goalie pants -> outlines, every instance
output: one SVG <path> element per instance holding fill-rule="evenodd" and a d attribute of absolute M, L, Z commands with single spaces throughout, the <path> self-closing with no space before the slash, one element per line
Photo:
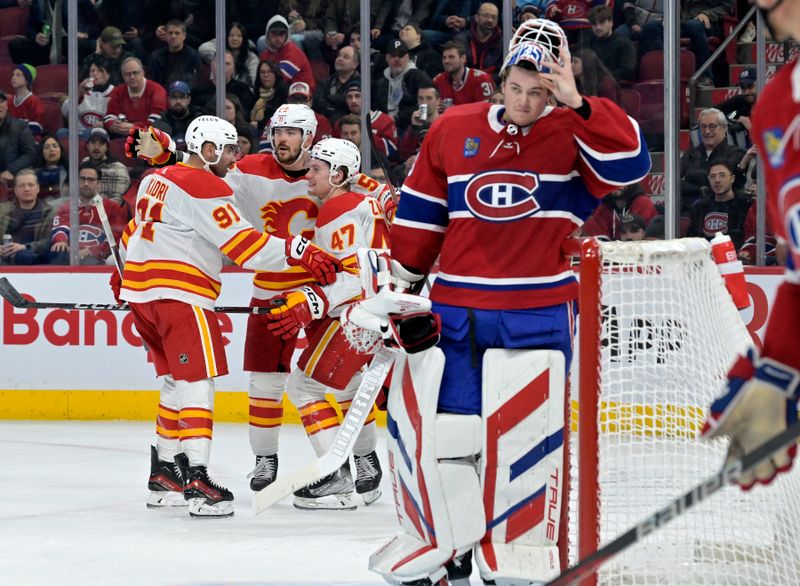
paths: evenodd
<path fill-rule="evenodd" d="M 488 348 L 558 350 L 564 354 L 567 374 L 572 357 L 577 306 L 573 301 L 558 305 L 525 310 L 486 310 L 452 306 L 434 302 L 433 311 L 441 316 L 442 326 L 442 336 L 439 345 L 445 355 L 445 365 L 438 400 L 438 413 L 481 414 L 482 370 L 483 355 Z"/>

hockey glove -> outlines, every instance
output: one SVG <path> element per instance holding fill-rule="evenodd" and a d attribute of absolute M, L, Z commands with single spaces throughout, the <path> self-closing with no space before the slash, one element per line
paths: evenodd
<path fill-rule="evenodd" d="M 334 257 L 313 244 L 306 237 L 297 236 L 290 240 L 286 239 L 286 249 L 287 263 L 292 266 L 299 265 L 305 268 L 320 284 L 325 285 L 332 283 L 336 277 L 336 273 L 342 271 L 342 263 Z"/>
<path fill-rule="evenodd" d="M 285 302 L 281 305 L 271 310 L 267 317 L 271 322 L 266 326 L 276 335 L 284 339 L 290 339 L 294 337 L 313 320 L 323 318 L 327 313 L 327 300 L 321 289 L 315 285 L 307 285 L 296 291 L 290 292 L 279 297 Z"/>
<path fill-rule="evenodd" d="M 177 149 L 173 140 L 167 133 L 148 125 L 138 124 L 131 129 L 125 144 L 125 153 L 128 158 L 143 158 L 150 166 L 160 166 L 169 162 Z"/>
<path fill-rule="evenodd" d="M 122 280 L 118 270 L 112 271 L 109 283 L 111 289 L 115 300 L 117 304 L 122 305 L 124 302 L 120 298 Z"/>
<path fill-rule="evenodd" d="M 740 357 L 728 373 L 727 391 L 713 402 L 702 432 L 703 439 L 713 439 L 726 435 L 731 437 L 726 463 L 740 458 L 779 433 L 797 420 L 797 398 L 800 372 L 790 367 L 768 358 L 757 358 L 753 349 L 749 349 L 747 356 Z M 791 467 L 798 445 L 794 445 L 773 453 L 771 457 L 741 476 L 739 483 L 743 490 L 749 490 L 756 483 L 769 484 L 778 473 L 787 471 Z"/>

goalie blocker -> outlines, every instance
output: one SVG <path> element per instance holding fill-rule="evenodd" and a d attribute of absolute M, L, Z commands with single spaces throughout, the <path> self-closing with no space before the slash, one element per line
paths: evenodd
<path fill-rule="evenodd" d="M 559 351 L 488 349 L 484 355 L 482 388 L 483 416 L 437 413 L 438 392 L 445 359 L 441 349 L 432 348 L 420 353 L 398 357 L 388 402 L 389 458 L 393 491 L 402 531 L 370 557 L 370 569 L 380 574 L 391 584 L 407 584 L 428 579 L 433 585 L 445 580 L 447 564 L 454 568 L 473 549 L 481 577 L 498 585 L 527 584 L 552 578 L 560 572 L 557 544 L 563 484 L 563 454 L 565 359 Z"/>

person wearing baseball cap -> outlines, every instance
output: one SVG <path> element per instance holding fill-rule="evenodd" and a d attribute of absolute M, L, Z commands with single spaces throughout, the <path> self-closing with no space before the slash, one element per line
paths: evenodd
<path fill-rule="evenodd" d="M 626 213 L 622 217 L 622 223 L 620 236 L 620 240 L 625 241 L 640 240 L 644 239 L 646 225 L 644 220 L 640 215 Z"/>
<path fill-rule="evenodd" d="M 398 132 L 402 132 L 410 123 L 412 113 L 417 110 L 417 94 L 420 86 L 432 86 L 432 80 L 427 74 L 417 68 L 410 60 L 408 48 L 403 41 L 396 39 L 389 42 L 385 52 L 386 60 L 388 65 L 381 75 L 376 77 L 373 83 L 373 105 L 389 114 L 396 121 Z"/>
<path fill-rule="evenodd" d="M 175 80 L 168 85 L 167 110 L 161 114 L 160 119 L 156 120 L 152 125 L 170 134 L 178 146 L 182 145 L 186 131 L 191 121 L 203 113 L 201 108 L 193 104 L 191 90 L 188 84 L 181 80 Z"/>
<path fill-rule="evenodd" d="M 288 98 L 289 103 L 296 103 L 310 105 L 312 96 L 311 90 L 307 83 L 303 82 L 295 82 L 289 87 Z"/>
<path fill-rule="evenodd" d="M 13 117 L 27 122 L 34 136 L 39 136 L 43 132 L 42 122 L 44 115 L 44 106 L 40 99 L 31 92 L 31 86 L 37 74 L 37 69 L 28 63 L 16 64 L 12 71 L 10 85 L 14 92 L 13 99 L 9 100 L 8 105 L 9 114 Z"/>
<path fill-rule="evenodd" d="M 748 134 L 747 138 L 748 146 L 750 143 L 749 136 L 751 111 L 756 101 L 757 95 L 757 69 L 750 67 L 742 70 L 739 75 L 737 83 L 739 90 L 739 94 L 735 95 L 719 104 L 716 107 L 723 112 L 728 119 L 740 122 Z"/>
<path fill-rule="evenodd" d="M 117 86 L 123 82 L 120 69 L 121 62 L 131 54 L 124 49 L 127 43 L 122 32 L 119 28 L 113 26 L 109 26 L 104 28 L 96 42 L 96 48 L 95 52 L 87 56 L 81 64 L 80 78 L 84 79 L 88 77 L 90 65 L 100 60 L 107 64 L 107 70 L 110 75 L 110 83 Z"/>

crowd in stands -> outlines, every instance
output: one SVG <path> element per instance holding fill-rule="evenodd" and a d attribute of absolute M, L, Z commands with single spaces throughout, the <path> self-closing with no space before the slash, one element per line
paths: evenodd
<path fill-rule="evenodd" d="M 5 49 L 13 66 L 9 80 L 0 84 L 0 127 L 0 234 L 10 234 L 13 243 L 0 246 L 0 264 L 69 263 L 69 229 L 66 203 L 70 188 L 79 192 L 81 264 L 106 263 L 109 252 L 90 200 L 98 192 L 108 202 L 114 230 L 120 231 L 131 215 L 137 187 L 146 167 L 122 156 L 122 143 L 134 124 L 150 123 L 172 135 L 180 149 L 188 123 L 197 115 L 216 112 L 216 86 L 222 76 L 225 84 L 224 118 L 237 127 L 243 154 L 271 150 L 266 124 L 278 106 L 287 102 L 309 104 L 319 119 L 316 140 L 333 135 L 361 144 L 363 139 L 359 116 L 363 106 L 359 0 L 229 0 L 224 73 L 217 72 L 213 1 L 78 0 L 79 59 L 78 112 L 81 169 L 77 184 L 66 176 L 68 91 L 37 93 L 38 70 L 66 60 L 67 2 L 56 15 L 53 0 L 0 0 L 0 8 L 29 6 L 26 34 L 10 41 Z M 431 124 L 453 106 L 479 101 L 503 103 L 497 79 L 503 56 L 501 2 L 474 0 L 373 0 L 370 4 L 371 78 L 369 118 L 375 150 L 373 176 L 388 168 L 392 182 L 399 186 L 410 168 Z M 749 141 L 749 114 L 756 97 L 754 68 L 740 74 L 737 95 L 698 113 L 692 137 L 696 144 L 683 152 L 680 159 L 682 234 L 710 238 L 718 231 L 728 232 L 747 263 L 754 260 L 755 208 L 755 153 Z M 636 118 L 638 111 L 625 98 L 635 92 L 643 56 L 663 48 L 663 0 L 516 0 L 513 23 L 541 16 L 558 21 L 572 44 L 572 66 L 580 93 L 615 100 Z M 640 184 L 609 194 L 583 227 L 583 234 L 612 239 L 664 238 L 663 207 Z M 747 10 L 747 0 L 681 0 L 681 34 L 697 68 L 709 57 L 713 43 L 724 36 L 724 24 Z M 715 66 L 701 76 L 700 87 L 728 86 L 727 71 Z M 45 116 L 53 102 L 59 106 L 60 124 L 54 124 Z"/>

